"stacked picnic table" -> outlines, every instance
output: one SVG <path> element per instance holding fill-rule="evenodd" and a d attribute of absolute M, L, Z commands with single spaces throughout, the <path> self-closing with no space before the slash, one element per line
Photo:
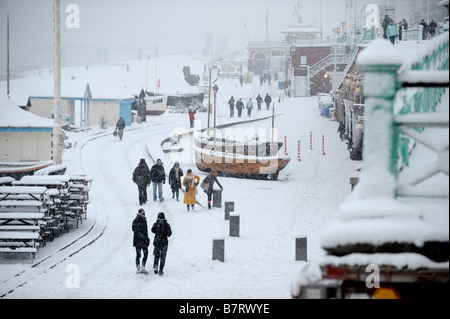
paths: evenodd
<path fill-rule="evenodd" d="M 87 217 L 87 206 L 89 202 L 89 191 L 92 178 L 81 175 L 44 175 L 40 176 L 24 176 L 20 181 L 12 181 L 7 184 L 0 184 L 0 256 L 8 255 L 18 257 L 27 257 L 33 259 L 39 247 L 44 245 L 72 229 L 78 228 L 79 224 Z"/>

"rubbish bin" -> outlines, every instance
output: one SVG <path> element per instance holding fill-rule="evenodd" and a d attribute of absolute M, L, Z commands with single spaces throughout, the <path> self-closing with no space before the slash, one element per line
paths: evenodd
<path fill-rule="evenodd" d="M 278 89 L 284 89 L 284 81 L 278 81 Z"/>
<path fill-rule="evenodd" d="M 334 103 L 326 102 L 327 103 L 323 103 L 323 113 L 322 115 L 326 117 L 329 117 L 330 115 L 330 109 L 334 107 Z"/>

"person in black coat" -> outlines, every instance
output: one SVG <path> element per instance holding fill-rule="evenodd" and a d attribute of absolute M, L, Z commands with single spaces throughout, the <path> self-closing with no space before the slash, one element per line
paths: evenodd
<path fill-rule="evenodd" d="M 264 99 L 264 102 L 265 100 L 267 110 L 269 110 L 270 106 L 270 104 L 272 101 L 272 100 L 268 93 L 266 93 L 266 95 Z"/>
<path fill-rule="evenodd" d="M 148 234 L 148 230 L 146 218 L 144 209 L 140 208 L 135 219 L 133 220 L 132 225 L 132 230 L 134 233 L 133 241 L 133 245 L 136 251 L 136 258 L 135 262 L 137 271 L 137 273 L 146 272 L 145 267 L 148 256 L 148 248 L 150 241 Z M 140 262 L 141 254 L 141 250 L 143 253 L 142 265 Z"/>
<path fill-rule="evenodd" d="M 133 173 L 133 179 L 132 177 L 133 182 L 137 184 L 138 188 L 139 198 L 139 204 L 142 205 L 146 203 L 147 201 L 147 188 L 150 184 L 151 182 L 151 172 L 145 160 L 146 159 L 141 158 L 139 163 L 137 167 L 135 169 Z"/>
<path fill-rule="evenodd" d="M 162 160 L 161 159 L 157 159 L 156 164 L 152 166 L 151 171 L 151 180 L 153 183 L 153 200 L 156 201 L 157 199 L 157 194 L 156 192 L 158 187 L 158 196 L 161 202 L 164 201 L 163 195 L 162 184 L 166 184 L 165 183 L 166 178 Z"/>
<path fill-rule="evenodd" d="M 170 170 L 169 175 L 169 184 L 171 187 L 173 195 L 172 198 L 174 198 L 176 194 L 176 199 L 178 202 L 179 200 L 179 189 L 180 189 L 182 185 L 181 178 L 183 175 L 183 171 L 180 167 L 179 162 L 175 162 L 173 168 Z"/>
<path fill-rule="evenodd" d="M 241 117 L 243 108 L 244 108 L 244 103 L 242 102 L 242 98 L 238 98 L 240 99 L 236 102 L 236 107 L 238 111 L 238 117 Z"/>
<path fill-rule="evenodd" d="M 212 169 L 210 173 L 210 174 L 207 175 L 202 183 L 202 185 L 208 184 L 206 185 L 208 186 L 204 188 L 204 192 L 207 194 L 208 198 L 208 208 L 211 209 L 211 201 L 214 188 L 214 183 L 216 182 L 221 189 L 223 190 L 223 188 L 217 178 L 217 173 L 215 169 Z"/>
<path fill-rule="evenodd" d="M 120 117 L 116 124 L 116 129 L 118 133 L 120 140 L 122 140 L 123 136 L 124 129 L 126 125 L 125 120 L 124 121 L 123 117 Z"/>
<path fill-rule="evenodd" d="M 163 212 L 159 212 L 157 217 L 157 221 L 153 225 L 151 230 L 155 235 L 153 243 L 154 247 L 154 260 L 153 269 L 155 274 L 163 275 L 163 271 L 165 264 L 168 246 L 168 237 L 172 236 L 172 231 L 170 225 L 167 221 Z M 159 272 L 158 269 L 158 264 L 159 266 Z"/>

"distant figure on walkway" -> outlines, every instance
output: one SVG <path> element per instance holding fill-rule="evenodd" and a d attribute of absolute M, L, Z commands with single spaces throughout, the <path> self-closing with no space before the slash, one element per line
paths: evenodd
<path fill-rule="evenodd" d="M 427 39 L 428 34 L 429 30 L 429 26 L 428 25 L 425 21 L 423 18 L 419 24 L 420 25 L 423 27 L 422 35 L 422 39 L 425 40 Z"/>
<path fill-rule="evenodd" d="M 187 206 L 187 209 L 188 213 L 191 207 L 193 211 L 194 210 L 194 206 L 196 202 L 197 184 L 198 185 L 200 181 L 200 177 L 196 175 L 194 175 L 192 170 L 188 168 L 187 173 L 183 180 L 183 185 L 185 188 L 184 202 Z"/>
<path fill-rule="evenodd" d="M 132 230 L 134 234 L 133 239 L 133 245 L 136 251 L 136 257 L 135 261 L 137 273 L 148 273 L 145 269 L 146 262 L 148 257 L 148 247 L 150 243 L 150 240 L 148 236 L 148 228 L 144 209 L 140 208 L 135 218 L 132 223 Z M 143 258 L 141 264 L 141 250 L 143 253 Z"/>
<path fill-rule="evenodd" d="M 244 79 L 242 75 L 242 73 L 239 77 L 239 79 L 241 87 L 243 86 L 243 83 Z"/>
<path fill-rule="evenodd" d="M 436 23 L 434 19 L 433 18 L 429 25 L 429 32 L 430 38 L 433 38 L 435 35 L 437 27 L 438 29 L 438 24 Z"/>
<path fill-rule="evenodd" d="M 191 108 L 189 108 L 189 112 L 188 112 L 190 124 L 190 128 L 193 128 L 194 126 L 195 117 L 196 111 Z"/>
<path fill-rule="evenodd" d="M 388 38 L 386 33 L 387 31 L 387 29 L 391 22 L 393 22 L 393 21 L 386 13 L 385 17 L 382 22 L 383 32 L 383 36 L 386 40 Z"/>
<path fill-rule="evenodd" d="M 266 93 L 266 95 L 264 99 L 264 102 L 265 100 L 267 110 L 269 110 L 270 106 L 270 104 L 272 101 L 272 100 L 268 93 Z"/>
<path fill-rule="evenodd" d="M 217 171 L 213 168 L 210 173 L 206 176 L 201 185 L 201 186 L 204 185 L 204 191 L 207 195 L 208 201 L 208 209 L 211 209 L 211 201 L 214 188 L 214 183 L 216 182 L 221 189 L 223 190 L 223 188 L 217 178 Z"/>
<path fill-rule="evenodd" d="M 240 99 L 236 102 L 236 106 L 238 113 L 238 117 L 241 117 L 243 108 L 244 108 L 244 105 L 242 101 L 242 98 L 238 98 Z"/>
<path fill-rule="evenodd" d="M 261 110 L 261 105 L 263 101 L 263 100 L 260 94 L 258 94 L 257 98 L 256 98 L 258 110 Z"/>
<path fill-rule="evenodd" d="M 170 225 L 167 221 L 163 212 L 159 212 L 157 217 L 157 221 L 153 225 L 151 230 L 155 235 L 153 243 L 154 247 L 154 260 L 153 269 L 155 274 L 160 274 L 158 275 L 162 277 L 168 248 L 168 237 L 172 236 L 172 231 Z M 159 265 L 159 270 L 157 269 Z"/>
<path fill-rule="evenodd" d="M 133 182 L 137 184 L 138 188 L 139 205 L 144 205 L 147 201 L 147 187 L 150 186 L 151 180 L 151 172 L 144 158 L 141 158 L 139 163 L 137 167 L 135 169 L 133 173 L 133 177 L 132 178 Z"/>
<path fill-rule="evenodd" d="M 183 171 L 180 167 L 180 165 L 178 161 L 177 160 L 174 164 L 173 168 L 170 170 L 169 175 L 169 185 L 171 186 L 172 192 L 172 197 L 173 199 L 176 195 L 176 200 L 179 201 L 179 188 L 180 190 L 182 184 L 181 179 L 182 176 L 183 178 Z"/>
<path fill-rule="evenodd" d="M 254 108 L 253 103 L 251 98 L 248 99 L 250 100 L 248 100 L 246 105 L 247 111 L 247 116 L 250 117 L 251 117 L 252 109 Z"/>
<path fill-rule="evenodd" d="M 152 166 L 151 171 L 151 179 L 153 183 L 153 200 L 156 201 L 157 199 L 157 188 L 158 190 L 158 197 L 161 202 L 164 201 L 162 186 L 162 184 L 165 184 L 166 177 L 165 176 L 165 171 L 163 165 L 163 163 L 161 159 L 157 159 L 156 163 Z"/>
<path fill-rule="evenodd" d="M 116 129 L 118 133 L 119 139 L 122 141 L 124 129 L 126 125 L 124 120 L 123 117 L 120 117 L 116 124 Z"/>
<path fill-rule="evenodd" d="M 395 44 L 395 40 L 398 34 L 397 28 L 394 23 L 395 22 L 391 22 L 387 29 L 386 34 L 393 45 Z"/>
<path fill-rule="evenodd" d="M 230 110 L 230 118 L 233 118 L 234 116 L 234 111 L 235 101 L 233 97 L 232 95 L 228 102 Z"/>

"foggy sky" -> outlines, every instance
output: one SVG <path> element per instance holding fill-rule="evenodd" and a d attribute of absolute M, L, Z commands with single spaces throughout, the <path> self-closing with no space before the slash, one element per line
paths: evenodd
<path fill-rule="evenodd" d="M 61 0 L 61 40 L 65 53 L 65 64 L 94 64 L 100 61 L 120 60 L 123 54 L 136 58 L 141 54 L 141 58 L 154 57 L 157 52 L 159 56 L 173 53 L 202 52 L 205 46 L 207 33 L 212 34 L 215 41 L 222 37 L 227 37 L 229 50 L 245 51 L 248 39 L 266 39 L 266 9 L 268 13 L 269 38 L 274 39 L 282 39 L 281 30 L 294 22 L 293 11 L 297 0 Z M 9 12 L 10 26 L 10 69 L 19 70 L 52 66 L 53 56 L 53 0 L 0 0 L 0 72 L 4 73 L 6 69 L 6 16 Z M 314 24 L 319 28 L 322 21 L 324 35 L 331 35 L 332 29 L 337 27 L 345 18 L 345 0 L 299 0 L 302 6 L 300 13 L 305 23 Z M 80 28 L 66 28 L 65 21 L 69 14 L 64 11 L 69 4 L 77 4 L 80 10 Z M 391 4 L 394 0 L 357 0 L 358 14 L 368 3 Z"/>

